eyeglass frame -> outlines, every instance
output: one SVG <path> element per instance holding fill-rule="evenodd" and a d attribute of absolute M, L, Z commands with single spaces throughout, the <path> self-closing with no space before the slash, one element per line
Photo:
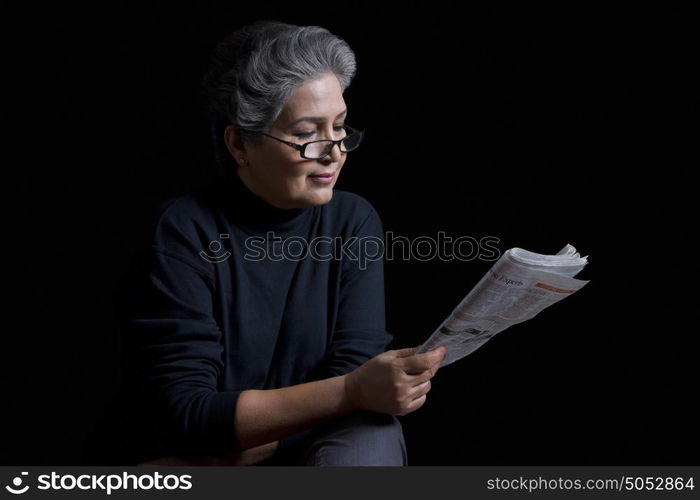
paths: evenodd
<path fill-rule="evenodd" d="M 358 148 L 364 136 L 364 131 L 358 130 L 346 124 L 342 124 L 344 128 L 350 129 L 351 133 L 338 140 L 324 139 L 311 141 L 301 144 L 296 143 L 275 137 L 269 134 L 263 132 L 246 129 L 242 129 L 244 132 L 254 134 L 260 134 L 274 139 L 298 150 L 302 158 L 307 159 L 319 160 L 325 158 L 330 155 L 333 149 L 337 144 L 340 148 L 340 143 L 345 140 L 351 135 L 356 134 L 360 134 L 360 143 L 358 143 Z M 304 155 L 307 145 L 318 142 L 332 142 L 332 145 L 324 156 L 316 158 L 309 158 Z M 346 153 L 350 151 L 345 151 Z"/>

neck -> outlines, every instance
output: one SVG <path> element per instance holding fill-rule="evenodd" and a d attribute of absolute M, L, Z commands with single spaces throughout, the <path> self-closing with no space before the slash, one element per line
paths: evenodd
<path fill-rule="evenodd" d="M 264 194 L 262 190 L 257 187 L 255 182 L 247 170 L 239 168 L 234 173 L 251 193 L 276 209 L 285 210 L 300 209 L 300 207 L 285 203 L 268 195 Z"/>
<path fill-rule="evenodd" d="M 213 187 L 220 194 L 219 199 L 226 208 L 231 219 L 248 229 L 252 234 L 265 235 L 269 230 L 281 235 L 305 235 L 305 225 L 316 209 L 315 207 L 293 208 L 282 208 L 269 202 L 254 192 L 246 182 L 245 174 L 241 175 L 233 169 L 226 171 L 221 182 Z"/>

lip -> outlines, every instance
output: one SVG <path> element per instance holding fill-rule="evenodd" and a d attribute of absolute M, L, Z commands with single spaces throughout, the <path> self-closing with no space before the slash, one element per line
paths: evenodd
<path fill-rule="evenodd" d="M 332 183 L 333 179 L 334 179 L 336 175 L 334 171 L 333 173 L 327 173 L 311 175 L 309 177 L 315 182 L 323 184 L 328 184 Z"/>

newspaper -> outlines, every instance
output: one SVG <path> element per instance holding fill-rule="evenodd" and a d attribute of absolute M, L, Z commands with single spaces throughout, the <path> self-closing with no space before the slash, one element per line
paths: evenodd
<path fill-rule="evenodd" d="M 419 349 L 418 354 L 442 345 L 447 346 L 447 354 L 441 366 L 445 366 L 474 352 L 496 334 L 515 324 L 531 319 L 544 309 L 582 288 L 588 281 L 574 279 L 575 275 L 587 265 L 587 256 L 582 258 L 572 245 L 568 244 L 556 255 L 544 255 L 517 248 L 508 249 Z"/>

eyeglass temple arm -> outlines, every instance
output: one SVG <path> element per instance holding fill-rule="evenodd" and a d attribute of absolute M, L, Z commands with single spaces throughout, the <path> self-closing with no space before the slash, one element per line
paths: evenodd
<path fill-rule="evenodd" d="M 303 146 L 295 143 L 293 142 L 287 141 L 262 132 L 258 132 L 261 134 L 276 140 L 294 148 L 300 151 L 301 151 Z"/>

